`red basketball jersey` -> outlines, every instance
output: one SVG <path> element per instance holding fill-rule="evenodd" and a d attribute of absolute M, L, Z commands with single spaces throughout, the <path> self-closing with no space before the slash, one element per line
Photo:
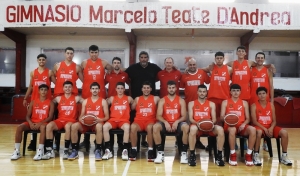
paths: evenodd
<path fill-rule="evenodd" d="M 237 84 L 241 86 L 241 91 L 240 98 L 243 100 L 249 100 L 250 98 L 250 69 L 248 65 L 248 61 L 246 60 L 245 60 L 241 63 L 237 60 L 233 62 L 233 68 L 232 66 L 233 71 L 232 78 L 232 84 Z"/>
<path fill-rule="evenodd" d="M 242 99 L 238 99 L 238 100 L 239 101 L 235 102 L 230 98 L 231 99 L 227 99 L 226 114 L 235 114 L 239 117 L 239 121 L 237 125 L 238 125 L 242 124 L 245 120 L 245 112 L 244 108 L 243 101 Z"/>
<path fill-rule="evenodd" d="M 258 123 L 259 123 L 263 126 L 267 128 L 269 128 L 271 126 L 272 122 L 273 118 L 272 120 L 273 115 L 272 112 L 271 103 L 269 102 L 267 102 L 267 104 L 265 108 L 263 108 L 259 102 L 257 102 L 255 103 L 256 107 L 256 116 Z"/>
<path fill-rule="evenodd" d="M 207 100 L 202 104 L 197 100 L 194 101 L 193 112 L 193 118 L 196 122 L 201 120 L 204 119 L 210 119 L 210 120 L 212 119 L 211 114 L 210 101 Z"/>
<path fill-rule="evenodd" d="M 65 97 L 65 95 L 62 95 L 59 103 L 58 104 L 58 119 L 60 120 L 74 122 L 77 120 L 77 107 L 76 100 L 74 95 L 72 95 L 68 98 Z"/>
<path fill-rule="evenodd" d="M 128 74 L 127 73 L 120 70 L 118 74 L 113 71 L 109 74 L 108 73 L 105 77 L 105 84 L 109 83 L 108 90 L 108 97 L 115 96 L 117 95 L 116 89 L 116 85 L 118 82 L 122 82 L 124 83 L 129 82 L 128 78 Z"/>
<path fill-rule="evenodd" d="M 182 75 L 180 82 L 180 87 L 185 88 L 184 92 L 185 94 L 185 101 L 187 105 L 190 101 L 192 101 L 198 99 L 197 91 L 198 89 L 198 85 L 204 84 L 204 82 L 208 84 L 210 80 L 209 79 L 208 75 L 202 70 L 200 69 L 199 68 L 195 74 L 191 74 L 187 73 Z"/>
<path fill-rule="evenodd" d="M 268 69 L 265 67 L 264 67 L 260 70 L 259 70 L 255 67 L 253 67 L 251 71 L 251 104 L 254 103 L 256 103 L 258 101 L 258 97 L 256 93 L 256 89 L 259 87 L 264 87 L 266 88 L 268 92 L 267 101 L 271 100 L 270 99 L 270 84 L 269 80 Z"/>
<path fill-rule="evenodd" d="M 128 96 L 124 95 L 123 94 L 122 98 L 117 97 L 119 96 L 114 96 L 113 102 L 111 103 L 110 112 L 110 119 L 114 121 L 129 121 L 130 117 L 130 108 L 128 100 Z"/>
<path fill-rule="evenodd" d="M 179 99 L 180 97 L 176 95 L 173 101 L 171 101 L 166 95 L 164 98 L 165 102 L 163 106 L 163 112 L 162 116 L 167 122 L 172 123 L 173 123 L 180 118 L 181 114 L 181 110 L 180 99 Z"/>
<path fill-rule="evenodd" d="M 161 98 L 168 95 L 167 86 L 167 82 L 170 80 L 172 80 L 176 82 L 177 89 L 176 94 L 179 95 L 179 89 L 180 85 L 181 73 L 179 70 L 175 69 L 174 69 L 170 72 L 169 72 L 164 69 L 164 70 L 159 71 L 157 75 L 157 80 L 161 81 L 160 82 L 160 88 L 159 93 L 160 91 L 160 96 Z"/>
<path fill-rule="evenodd" d="M 210 84 L 208 94 L 208 99 L 211 98 L 217 98 L 223 100 L 225 100 L 229 98 L 230 96 L 229 92 L 229 88 L 230 76 L 228 72 L 228 68 L 227 65 L 223 65 L 222 67 L 219 67 L 216 65 L 215 64 L 211 74 L 210 80 Z"/>
<path fill-rule="evenodd" d="M 102 104 L 102 100 L 103 100 L 100 96 L 94 103 L 91 98 L 92 97 L 88 98 L 86 103 L 85 110 L 85 114 L 93 114 L 99 118 L 104 118 L 104 113 Z"/>
<path fill-rule="evenodd" d="M 73 84 L 73 88 L 72 93 L 76 95 L 78 94 L 78 90 L 76 84 L 76 80 L 77 82 L 78 76 L 76 70 L 76 63 L 72 62 L 68 67 L 64 61 L 62 62 L 60 62 L 60 66 L 56 73 L 56 81 L 54 90 L 54 94 L 56 95 L 60 95 L 64 94 L 63 87 L 63 83 L 66 81 L 71 81 Z"/>
<path fill-rule="evenodd" d="M 93 61 L 90 59 L 87 60 L 86 65 L 83 71 L 84 78 L 82 88 L 82 97 L 86 99 L 87 98 L 92 96 L 92 94 L 90 91 L 90 86 L 93 82 L 97 82 L 100 86 L 100 91 L 98 95 L 103 98 L 106 98 L 105 81 L 104 82 L 105 73 L 105 69 L 102 64 L 102 60 L 100 58 L 95 61 Z"/>
<path fill-rule="evenodd" d="M 33 102 L 32 109 L 31 120 L 33 123 L 37 123 L 42 121 L 49 117 L 49 113 L 51 101 L 50 99 L 47 99 L 41 102 L 39 98 L 36 99 L 34 99 Z"/>
<path fill-rule="evenodd" d="M 143 96 L 140 96 L 136 106 L 136 113 L 135 120 L 140 120 L 145 121 L 152 120 L 156 120 L 156 105 L 154 100 L 154 96 L 150 94 L 146 100 Z"/>
<path fill-rule="evenodd" d="M 47 93 L 47 97 L 48 99 L 52 99 L 51 90 L 51 83 L 49 75 L 49 69 L 47 68 L 46 67 L 42 73 L 39 73 L 38 69 L 35 69 L 33 73 L 32 84 L 32 89 L 31 100 L 39 99 L 39 88 L 38 88 L 41 84 L 45 84 L 50 87 Z"/>

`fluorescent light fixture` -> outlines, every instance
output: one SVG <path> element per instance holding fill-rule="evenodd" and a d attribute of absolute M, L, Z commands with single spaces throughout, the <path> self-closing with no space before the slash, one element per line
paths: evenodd
<path fill-rule="evenodd" d="M 298 0 L 269 0 L 269 3 L 286 3 L 284 4 L 289 3 L 300 3 L 300 1 Z"/>
<path fill-rule="evenodd" d="M 121 2 L 126 2 L 126 0 L 75 0 L 78 1 L 100 1 L 104 2 L 102 1 L 106 2 L 104 1 L 108 2 L 112 2 L 116 1 Z M 63 1 L 61 2 L 66 1 L 75 1 L 73 0 L 52 0 L 55 1 Z"/>
<path fill-rule="evenodd" d="M 165 2 L 190 2 L 205 3 L 232 3 L 236 0 L 160 0 L 158 1 Z"/>

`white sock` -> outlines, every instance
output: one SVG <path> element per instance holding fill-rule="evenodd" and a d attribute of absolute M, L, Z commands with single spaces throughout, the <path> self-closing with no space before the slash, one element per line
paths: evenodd
<path fill-rule="evenodd" d="M 230 154 L 234 154 L 235 152 L 235 150 L 230 150 Z"/>
<path fill-rule="evenodd" d="M 153 150 L 153 147 L 148 147 L 148 150 Z"/>
<path fill-rule="evenodd" d="M 20 147 L 21 143 L 15 143 L 15 149 L 19 151 L 20 151 Z"/>
<path fill-rule="evenodd" d="M 39 144 L 38 150 L 39 149 L 43 150 L 44 148 L 44 144 Z"/>
<path fill-rule="evenodd" d="M 287 153 L 283 153 L 282 156 L 287 156 Z"/>
<path fill-rule="evenodd" d="M 250 154 L 248 155 L 252 154 L 252 150 L 248 149 L 247 150 L 247 154 Z"/>
<path fill-rule="evenodd" d="M 137 150 L 137 147 L 133 147 L 131 148 Z"/>

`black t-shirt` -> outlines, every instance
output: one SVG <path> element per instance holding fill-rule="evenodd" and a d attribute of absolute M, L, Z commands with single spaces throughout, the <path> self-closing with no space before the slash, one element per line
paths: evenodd
<path fill-rule="evenodd" d="M 162 69 L 155 64 L 148 62 L 148 63 L 147 67 L 143 68 L 140 64 L 140 63 L 133 64 L 126 69 L 125 71 L 128 75 L 131 81 L 131 94 L 132 98 L 135 98 L 142 95 L 142 90 L 141 92 L 143 82 L 148 81 L 152 84 L 152 89 L 151 94 L 154 95 L 155 95 L 155 90 L 156 90 L 155 86 L 156 78 L 158 72 Z"/>

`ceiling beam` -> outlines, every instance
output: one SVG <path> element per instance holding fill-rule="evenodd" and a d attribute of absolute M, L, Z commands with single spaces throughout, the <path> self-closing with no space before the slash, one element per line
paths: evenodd
<path fill-rule="evenodd" d="M 254 31 L 250 31 L 241 37 L 240 40 L 241 45 L 249 45 L 258 34 L 260 32 L 255 30 Z"/>
<path fill-rule="evenodd" d="M 129 60 L 129 65 L 136 63 L 136 44 L 137 38 L 133 31 L 131 30 L 129 31 L 125 31 L 127 36 L 130 47 Z"/>

